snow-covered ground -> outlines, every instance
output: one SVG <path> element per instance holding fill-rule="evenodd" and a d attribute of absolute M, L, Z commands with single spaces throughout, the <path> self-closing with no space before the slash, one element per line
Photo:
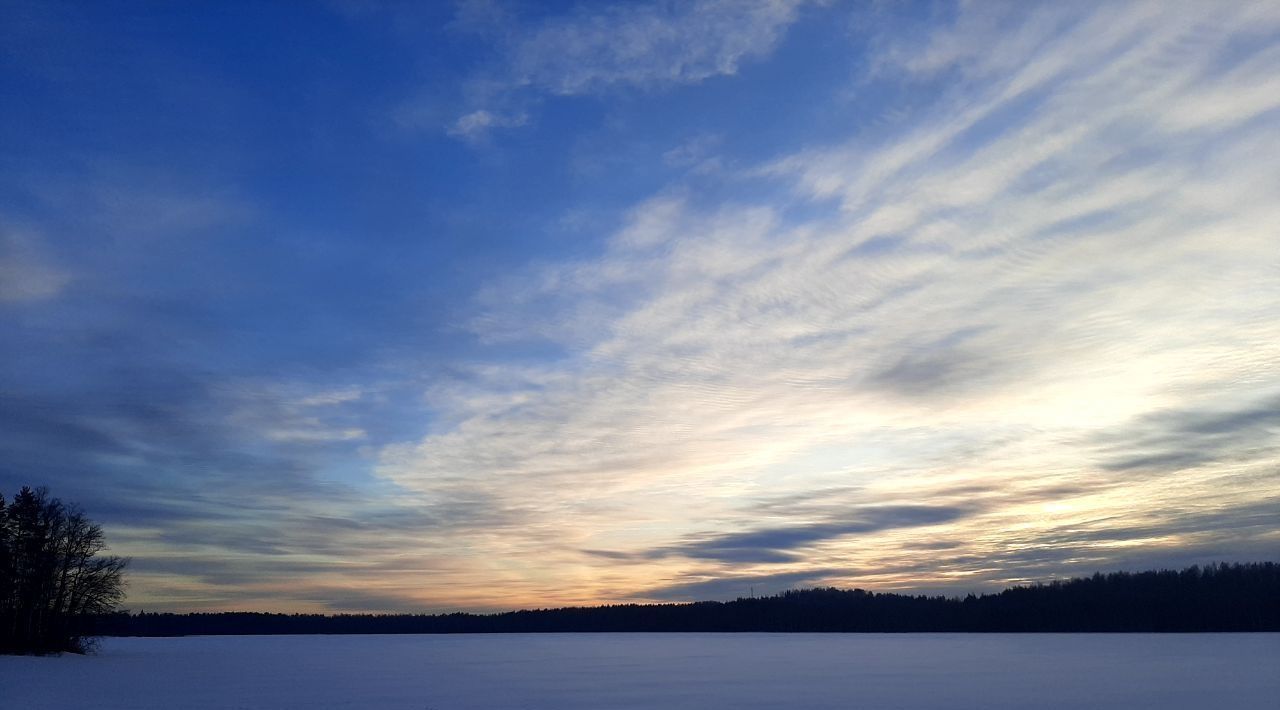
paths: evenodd
<path fill-rule="evenodd" d="M 791 708 L 939 709 L 1060 708 L 1254 709 L 1280 707 L 1280 634 L 1123 635 L 801 634 L 552 634 L 544 635 L 195 637 L 168 639 L 104 639 L 98 656 L 46 658 L 0 657 L 0 707 L 9 710 L 116 708 L 144 709 L 215 708 L 390 708 L 410 710 L 498 709 L 607 710 L 615 708 L 696 709 Z"/>

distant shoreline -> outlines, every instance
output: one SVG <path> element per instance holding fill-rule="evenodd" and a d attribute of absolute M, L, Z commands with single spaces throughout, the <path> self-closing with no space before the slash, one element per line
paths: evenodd
<path fill-rule="evenodd" d="M 998 593 L 960 597 L 918 596 L 830 588 L 791 591 L 770 597 L 668 604 L 631 604 L 514 611 L 490 614 L 292 614 L 245 612 L 197 613 L 121 613 L 95 618 L 91 634 L 103 636 L 284 635 L 662 632 L 877 633 L 952 632 L 985 633 L 1127 633 L 1280 632 L 1280 563 L 1261 562 L 1211 565 L 1174 571 L 1123 572 L 1010 588 Z"/>

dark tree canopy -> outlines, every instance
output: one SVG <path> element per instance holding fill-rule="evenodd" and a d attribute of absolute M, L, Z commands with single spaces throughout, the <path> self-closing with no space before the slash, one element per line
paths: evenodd
<path fill-rule="evenodd" d="M 101 527 L 87 519 L 79 509 L 49 496 L 46 490 L 23 487 L 8 504 L 0 493 L 0 653 L 31 653 L 84 652 L 89 621 L 114 610 L 123 597 L 123 572 L 127 559 L 99 554 L 106 547 Z"/>
<path fill-rule="evenodd" d="M 497 633 L 564 632 L 1167 632 L 1280 631 L 1280 563 L 1262 562 L 1131 573 L 1120 572 L 1008 589 L 997 593 L 963 597 L 919 596 L 828 588 L 791 591 L 769 597 L 676 604 L 638 604 L 518 611 L 495 614 L 451 614 L 337 615 L 228 612 L 179 614 L 161 613 L 114 614 L 100 620 L 103 635 L 168 636 L 194 634 Z"/>

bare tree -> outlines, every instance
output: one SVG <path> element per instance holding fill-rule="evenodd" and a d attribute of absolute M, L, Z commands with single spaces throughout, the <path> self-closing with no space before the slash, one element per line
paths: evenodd
<path fill-rule="evenodd" d="M 94 616 L 111 612 L 123 598 L 123 571 L 128 561 L 122 557 L 99 555 L 106 547 L 101 527 L 91 522 L 78 508 L 49 497 L 45 489 L 23 488 L 6 508 L 0 496 L 0 652 L 17 653 L 83 652 L 89 625 Z"/>

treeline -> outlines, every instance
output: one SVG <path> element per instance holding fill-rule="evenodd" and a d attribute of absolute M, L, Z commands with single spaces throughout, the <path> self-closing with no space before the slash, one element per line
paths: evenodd
<path fill-rule="evenodd" d="M 769 597 L 681 604 L 621 605 L 518 611 L 494 614 L 392 615 L 225 613 L 168 614 L 164 613 L 113 614 L 99 619 L 99 631 L 106 635 L 164 636 L 210 634 L 341 634 L 588 632 L 1144 632 L 1280 631 L 1280 564 L 1267 563 L 1219 564 L 1176 571 L 1122 572 L 1006 589 L 999 593 L 965 597 L 917 596 L 829 588 L 792 591 Z"/>

